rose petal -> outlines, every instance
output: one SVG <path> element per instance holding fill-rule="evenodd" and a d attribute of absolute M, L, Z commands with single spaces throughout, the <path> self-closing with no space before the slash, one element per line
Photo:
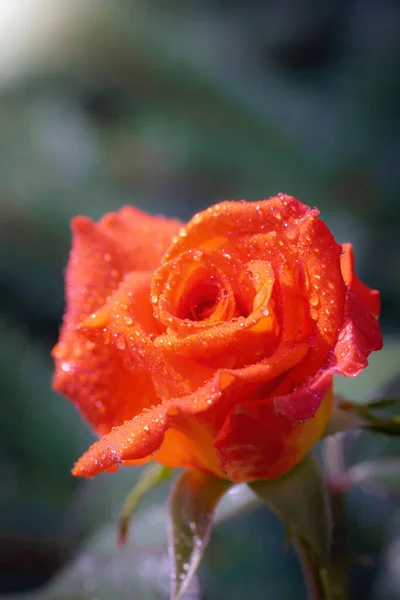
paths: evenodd
<path fill-rule="evenodd" d="M 293 393 L 280 395 L 283 385 L 274 390 L 277 395 L 275 400 L 276 410 L 293 420 L 310 418 L 315 413 L 324 394 L 330 383 L 330 379 L 332 375 L 356 376 L 367 366 L 369 353 L 381 349 L 382 345 L 382 337 L 377 319 L 380 305 L 378 291 L 370 289 L 358 279 L 354 272 L 354 258 L 350 244 L 344 244 L 341 265 L 344 280 L 347 285 L 344 313 L 345 321 L 339 334 L 338 341 L 326 358 L 325 363 L 317 374 L 312 378 L 307 378 Z M 302 363 L 291 372 L 290 378 L 296 370 L 303 366 Z"/>
<path fill-rule="evenodd" d="M 53 350 L 56 366 L 53 386 L 55 390 L 70 398 L 98 433 L 106 433 L 115 425 L 126 419 L 131 418 L 144 406 L 154 404 L 156 398 L 151 377 L 144 372 L 133 374 L 125 368 L 123 359 L 116 354 L 113 347 L 88 338 L 78 328 L 84 319 L 102 307 L 109 296 L 116 290 L 126 274 L 132 270 L 145 267 L 153 268 L 158 265 L 162 254 L 179 228 L 180 223 L 152 217 L 128 207 L 119 213 L 107 215 L 97 225 L 85 217 L 76 217 L 72 223 L 73 242 L 66 275 L 66 312 L 59 342 Z M 139 273 L 136 286 L 131 289 L 133 302 L 137 294 L 138 302 L 134 303 L 144 314 L 149 303 L 143 301 L 143 279 L 148 298 L 150 274 L 141 279 Z M 117 235 L 126 234 L 128 228 L 135 239 L 135 245 L 125 248 Z"/>
<path fill-rule="evenodd" d="M 73 471 L 76 476 L 89 477 L 122 464 L 130 464 L 134 461 L 151 458 L 169 466 L 201 469 L 221 475 L 218 459 L 213 441 L 224 422 L 230 407 L 250 397 L 257 398 L 265 388 L 266 383 L 273 380 L 300 360 L 307 349 L 299 346 L 288 350 L 280 356 L 280 360 L 271 361 L 269 365 L 260 364 L 237 370 L 221 370 L 201 388 L 192 394 L 183 398 L 165 401 L 149 410 L 145 410 L 134 418 L 113 430 L 94 444 L 78 461 Z"/>
<path fill-rule="evenodd" d="M 356 376 L 368 363 L 367 357 L 372 351 L 381 349 L 383 343 L 379 325 L 377 320 L 380 310 L 380 297 L 378 291 L 370 289 L 357 278 L 354 271 L 354 257 L 351 244 L 344 244 L 341 264 L 344 278 L 347 286 L 347 293 L 345 311 L 345 322 L 341 331 L 335 350 L 335 372 L 349 376 Z"/>
<path fill-rule="evenodd" d="M 282 232 L 286 230 L 285 223 L 291 223 L 310 211 L 309 207 L 289 196 L 280 193 L 280 195 L 260 202 L 249 202 L 225 201 L 211 207 L 206 210 L 195 215 L 189 223 L 185 226 L 184 235 L 176 238 L 164 257 L 164 262 L 171 260 L 180 254 L 191 249 L 220 248 L 227 244 L 228 240 L 232 240 L 233 245 L 240 247 L 240 238 L 263 232 L 275 231 Z M 255 259 L 261 258 L 258 254 Z"/>
<path fill-rule="evenodd" d="M 116 352 L 114 346 L 103 339 L 99 340 L 96 336 L 84 335 L 83 331 L 67 323 L 63 331 L 60 342 L 53 351 L 56 362 L 56 369 L 53 385 L 55 390 L 70 398 L 75 405 L 98 433 L 103 434 L 108 433 L 112 427 L 138 414 L 142 409 L 158 402 L 151 376 L 146 369 L 137 364 L 136 369 L 126 369 L 123 357 Z M 136 307 L 136 311 L 143 314 L 142 322 L 149 318 L 146 309 L 150 304 L 148 299 L 151 274 L 136 273 L 129 277 L 130 300 Z M 125 343 L 121 336 L 115 343 L 120 345 Z M 88 321 L 99 319 L 99 312 L 95 319 L 90 315 Z M 119 296 L 117 291 L 114 295 Z"/>
<path fill-rule="evenodd" d="M 303 421 L 314 417 L 327 391 L 332 384 L 332 375 L 335 371 L 335 367 L 331 366 L 330 370 L 322 368 L 314 377 L 310 377 L 292 391 L 288 393 L 281 394 L 279 385 L 274 391 L 273 403 L 276 414 L 283 415 L 291 421 Z"/>
<path fill-rule="evenodd" d="M 282 475 L 291 469 L 302 460 L 311 447 L 316 443 L 323 433 L 329 420 L 332 402 L 331 394 L 329 393 L 318 409 L 313 419 L 308 420 L 303 423 L 289 420 L 285 416 L 276 414 L 269 399 L 257 402 L 247 402 L 233 408 L 227 418 L 225 423 L 218 436 L 215 443 L 223 469 L 230 479 L 236 483 L 260 479 L 273 479 Z"/>
<path fill-rule="evenodd" d="M 179 232 L 183 224 L 179 221 L 153 216 L 143 212 L 131 206 L 125 206 L 119 212 L 106 214 L 99 222 L 97 226 L 120 250 L 124 252 L 129 261 L 129 270 L 151 270 L 157 268 L 165 252 L 170 245 L 172 240 Z"/>
<path fill-rule="evenodd" d="M 220 473 L 210 434 L 207 434 L 207 425 L 202 426 L 195 422 L 195 414 L 208 410 L 220 397 L 220 389 L 215 390 L 210 383 L 194 395 L 183 400 L 168 401 L 149 410 L 144 411 L 133 419 L 120 426 L 113 429 L 109 434 L 102 437 L 79 459 L 73 470 L 74 475 L 84 477 L 91 477 L 101 472 L 122 464 L 126 461 L 134 461 L 145 458 L 153 454 L 152 458 L 156 460 L 156 452 L 163 443 L 166 432 L 170 430 L 167 441 L 168 445 L 160 451 L 159 457 L 164 465 L 171 466 L 183 466 L 212 471 L 211 465 L 215 464 L 216 470 Z M 206 461 L 211 452 L 212 456 L 211 460 Z"/>
<path fill-rule="evenodd" d="M 108 346 L 123 362 L 125 367 L 134 374 L 139 370 L 147 371 L 150 375 L 155 387 L 158 399 L 152 403 L 157 404 L 163 399 L 185 396 L 199 388 L 215 374 L 215 369 L 204 366 L 192 360 L 184 360 L 172 349 L 172 342 L 169 338 L 164 351 L 156 346 L 157 323 L 153 314 L 150 298 L 150 274 L 133 272 L 126 277 L 116 292 L 111 295 L 103 307 L 82 323 L 82 333 L 87 339 L 99 345 Z M 111 390 L 114 385 L 114 380 L 108 380 L 108 385 Z M 139 286 L 141 280 L 143 285 Z M 170 345 L 172 351 L 170 356 Z"/>
<path fill-rule="evenodd" d="M 340 264 L 341 246 L 336 243 L 327 226 L 318 218 L 306 216 L 301 225 L 298 246 L 298 254 L 306 272 L 308 309 L 315 324 L 314 333 L 314 338 L 311 343 L 309 352 L 305 358 L 293 371 L 290 376 L 294 384 L 307 380 L 309 376 L 317 373 L 326 360 L 328 355 L 338 338 L 339 330 L 343 322 L 344 308 L 346 291 L 341 272 Z"/>
<path fill-rule="evenodd" d="M 274 283 L 274 275 L 269 264 L 261 260 L 250 262 L 245 265 L 232 261 L 230 257 L 217 250 L 206 249 L 200 253 L 201 263 L 196 261 L 200 254 L 183 253 L 176 260 L 165 263 L 156 273 L 153 279 L 152 291 L 155 303 L 155 314 L 160 322 L 170 327 L 155 340 L 155 345 L 167 355 L 173 356 L 180 355 L 184 360 L 193 359 L 216 369 L 222 367 L 239 368 L 272 354 L 277 342 L 279 330 L 274 312 L 269 303 Z M 222 299 L 215 307 L 215 313 L 203 321 L 193 321 L 175 316 L 172 312 L 183 292 L 188 278 L 200 269 L 199 264 L 210 274 L 210 279 L 223 290 Z M 240 313 L 243 305 L 244 291 L 251 313 L 245 316 Z M 165 284 L 167 290 L 162 292 Z"/>
<path fill-rule="evenodd" d="M 347 243 L 342 245 L 341 268 L 344 280 L 346 285 L 350 290 L 352 294 L 358 297 L 365 308 L 372 315 L 377 318 L 380 313 L 380 295 L 378 290 L 372 289 L 370 288 L 359 280 L 355 273 L 355 261 L 354 254 L 352 250 L 352 244 Z"/>

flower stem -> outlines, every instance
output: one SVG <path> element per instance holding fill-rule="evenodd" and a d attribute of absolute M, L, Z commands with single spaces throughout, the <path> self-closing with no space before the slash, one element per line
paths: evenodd
<path fill-rule="evenodd" d="M 331 593 L 330 597 L 328 596 L 331 600 L 348 600 L 350 593 L 347 570 L 347 517 L 344 497 L 342 491 L 331 489 L 330 500 L 333 526 L 332 535 L 332 544 L 330 556 L 330 564 L 327 570 L 327 574 Z M 339 434 L 325 439 L 323 445 L 323 455 L 325 468 L 327 477 L 331 478 L 342 473 L 344 469 L 344 434 Z"/>
<path fill-rule="evenodd" d="M 326 592 L 327 592 L 322 571 L 318 566 L 311 558 L 310 553 L 306 545 L 300 539 L 294 540 L 294 546 L 300 562 L 307 590 L 308 600 L 327 600 L 329 597 Z"/>
<path fill-rule="evenodd" d="M 349 596 L 348 584 L 345 570 L 343 570 L 342 565 L 336 564 L 331 564 L 323 567 L 314 561 L 306 544 L 301 539 L 296 539 L 294 544 L 298 557 L 300 561 L 307 590 L 308 600 L 348 600 Z"/>

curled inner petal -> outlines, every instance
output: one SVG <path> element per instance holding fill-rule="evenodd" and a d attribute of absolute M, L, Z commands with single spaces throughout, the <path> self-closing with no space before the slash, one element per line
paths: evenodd
<path fill-rule="evenodd" d="M 233 259 L 230 254 L 217 249 L 208 249 L 200 251 L 189 251 L 166 263 L 157 271 L 153 279 L 152 296 L 156 318 L 167 330 L 155 339 L 155 345 L 168 356 L 179 355 L 184 359 L 192 358 L 204 362 L 211 367 L 239 368 L 267 357 L 273 352 L 279 338 L 279 324 L 275 309 L 276 301 L 273 297 L 275 277 L 272 265 L 264 260 L 256 260 L 243 264 Z"/>
<path fill-rule="evenodd" d="M 227 258 L 218 251 L 212 250 L 204 251 L 190 251 L 181 255 L 176 259 L 165 264 L 157 271 L 153 279 L 152 292 L 152 299 L 155 315 L 159 322 L 180 337 L 212 327 L 228 321 L 241 314 L 233 289 L 231 271 Z"/>

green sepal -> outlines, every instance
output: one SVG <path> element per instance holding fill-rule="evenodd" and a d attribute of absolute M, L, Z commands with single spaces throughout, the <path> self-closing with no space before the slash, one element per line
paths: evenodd
<path fill-rule="evenodd" d="M 232 485 L 229 481 L 209 476 L 199 471 L 186 471 L 177 481 L 170 498 L 169 552 L 172 562 L 171 585 L 171 599 L 176 600 L 180 599 L 187 588 L 200 563 L 208 541 L 215 509 L 219 501 Z"/>
<path fill-rule="evenodd" d="M 311 456 L 307 456 L 301 463 L 292 470 L 278 479 L 270 481 L 258 481 L 247 484 L 282 522 L 286 532 L 286 543 L 293 543 L 299 555 L 308 580 L 309 586 L 313 588 L 313 597 L 325 600 L 332 598 L 332 594 L 329 568 L 332 526 L 328 489 L 320 468 L 318 464 Z"/>
<path fill-rule="evenodd" d="M 171 477 L 173 473 L 173 469 L 168 468 L 158 464 L 154 463 L 144 468 L 138 480 L 127 497 L 120 515 L 118 531 L 118 541 L 120 545 L 124 545 L 127 538 L 130 521 L 138 505 L 147 493 L 151 491 L 155 487 L 164 482 Z"/>
<path fill-rule="evenodd" d="M 388 410 L 392 412 L 397 409 L 400 413 L 400 398 L 384 398 L 363 404 L 349 401 L 341 398 L 337 398 L 331 419 L 325 432 L 325 436 L 353 429 L 364 429 L 393 436 L 400 436 L 400 414 L 385 416 L 379 415 L 379 411 Z"/>

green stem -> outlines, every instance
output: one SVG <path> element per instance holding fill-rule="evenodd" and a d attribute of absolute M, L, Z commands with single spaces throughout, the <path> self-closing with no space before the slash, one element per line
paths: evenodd
<path fill-rule="evenodd" d="M 296 539 L 294 544 L 302 569 L 307 590 L 308 600 L 349 600 L 349 593 L 346 570 L 343 569 L 343 565 L 336 564 L 332 564 L 322 567 L 313 560 L 310 550 L 307 545 L 301 539 Z"/>
<path fill-rule="evenodd" d="M 302 540 L 298 539 L 292 541 L 300 562 L 307 591 L 308 600 L 330 600 L 330 598 L 327 594 L 325 579 L 322 572 L 314 561 L 312 561 L 308 547 Z"/>
<path fill-rule="evenodd" d="M 347 516 L 344 496 L 339 490 L 335 491 L 331 490 L 330 499 L 333 526 L 332 533 L 332 543 L 330 557 L 330 562 L 327 573 L 331 591 L 331 600 L 348 600 L 350 596 L 347 567 Z M 344 466 L 343 435 L 339 434 L 324 440 L 323 447 L 324 462 L 326 473 L 328 477 L 333 477 L 343 472 Z"/>

